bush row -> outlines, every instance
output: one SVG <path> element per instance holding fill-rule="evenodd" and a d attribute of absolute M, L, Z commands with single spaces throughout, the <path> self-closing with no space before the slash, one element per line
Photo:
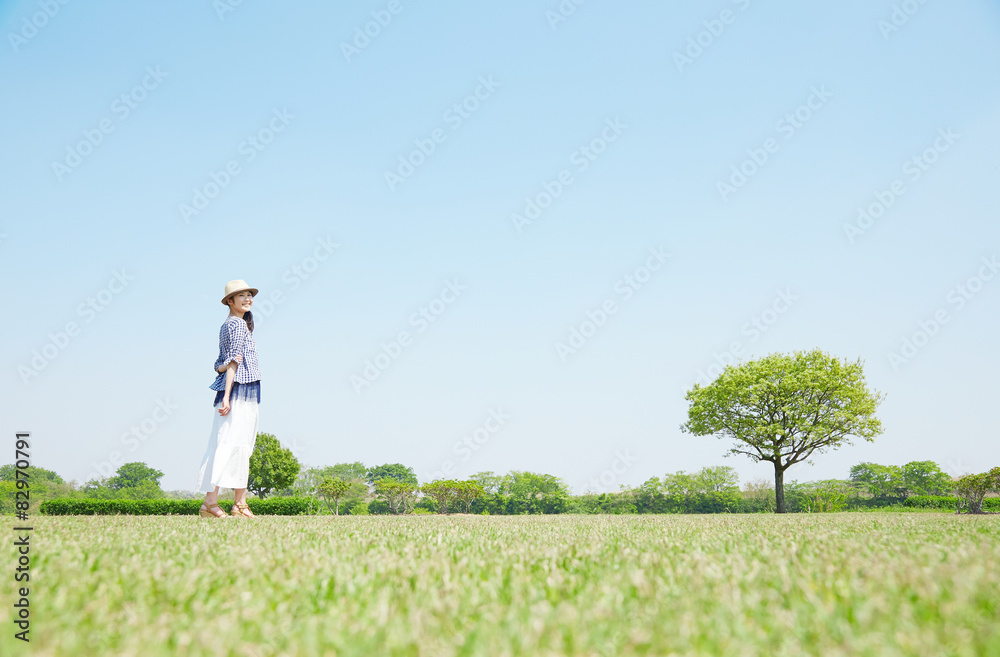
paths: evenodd
<path fill-rule="evenodd" d="M 197 515 L 202 503 L 201 499 L 191 500 L 163 499 L 130 500 L 118 499 L 111 500 L 56 498 L 42 503 L 39 510 L 41 515 Z M 255 515 L 300 515 L 314 513 L 318 510 L 320 502 L 312 498 L 300 497 L 278 497 L 266 499 L 250 499 L 247 504 Z M 234 503 L 230 500 L 220 500 L 219 504 L 228 514 Z"/>
<path fill-rule="evenodd" d="M 913 496 L 906 499 L 903 503 L 905 507 L 920 508 L 928 508 L 954 511 L 958 508 L 959 500 L 958 496 Z M 983 511 L 990 512 L 1000 512 L 1000 497 L 995 498 L 987 498 L 983 500 Z"/>
<path fill-rule="evenodd" d="M 631 496 L 611 493 L 568 498 L 558 495 L 544 495 L 540 497 L 518 497 L 495 494 L 485 496 L 473 502 L 470 512 L 478 514 L 504 515 L 574 513 L 592 514 L 677 513 L 773 513 L 773 500 L 753 500 L 729 493 L 699 494 L 686 497 L 660 494 Z M 58 498 L 42 502 L 38 512 L 44 515 L 197 515 L 202 500 L 157 499 L 139 500 L 105 500 L 82 498 Z M 282 515 L 325 514 L 329 512 L 320 500 L 306 497 L 275 497 L 264 499 L 252 499 L 247 503 L 256 515 Z M 955 511 L 959 499 L 953 496 L 912 496 L 903 501 L 904 507 Z M 345 512 L 353 514 L 389 514 L 390 510 L 384 501 L 374 500 Z M 874 504 L 872 500 L 849 500 L 845 509 L 877 508 L 885 504 Z M 983 511 L 1000 512 L 1000 498 L 986 498 L 983 505 Z M 426 499 L 417 505 L 423 513 L 437 511 L 433 500 Z M 806 511 L 796 499 L 790 499 L 789 512 Z M 228 514 L 232 505 L 232 500 L 221 500 L 220 505 Z"/>

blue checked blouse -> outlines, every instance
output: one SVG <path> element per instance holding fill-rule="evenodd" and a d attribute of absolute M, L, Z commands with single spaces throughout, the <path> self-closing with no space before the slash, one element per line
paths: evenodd
<path fill-rule="evenodd" d="M 237 355 L 242 354 L 242 359 L 236 371 L 229 401 L 254 398 L 260 403 L 260 376 L 255 342 L 245 320 L 235 316 L 229 316 L 220 328 L 219 339 L 219 355 L 213 367 L 214 371 L 234 360 Z M 218 373 L 210 388 L 217 391 L 214 405 L 219 404 L 224 396 L 226 373 Z"/>

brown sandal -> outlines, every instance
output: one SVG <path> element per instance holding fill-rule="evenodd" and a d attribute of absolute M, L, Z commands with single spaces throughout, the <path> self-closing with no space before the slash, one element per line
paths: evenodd
<path fill-rule="evenodd" d="M 203 501 L 202 508 L 198 509 L 200 517 L 215 518 L 226 518 L 225 510 L 224 512 L 217 502 L 207 506 Z M 212 509 L 218 509 L 218 512 L 213 511 Z"/>
<path fill-rule="evenodd" d="M 254 518 L 256 517 L 249 508 L 249 506 L 244 502 L 234 503 L 234 504 L 231 510 L 231 515 L 235 517 L 241 517 Z"/>

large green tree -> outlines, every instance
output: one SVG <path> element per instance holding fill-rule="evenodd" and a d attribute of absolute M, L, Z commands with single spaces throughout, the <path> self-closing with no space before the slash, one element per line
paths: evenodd
<path fill-rule="evenodd" d="M 952 479 L 949 475 L 941 470 L 937 463 L 930 461 L 913 461 L 902 466 L 904 484 L 910 495 L 945 495 L 953 488 Z"/>
<path fill-rule="evenodd" d="M 903 469 L 898 466 L 869 463 L 861 463 L 851 467 L 850 473 L 850 481 L 866 490 L 873 498 L 880 499 L 896 498 L 905 500 L 906 494 L 906 487 L 904 481 Z"/>
<path fill-rule="evenodd" d="M 249 470 L 248 490 L 262 499 L 274 490 L 278 490 L 291 486 L 299 472 L 301 465 L 290 449 L 283 448 L 278 440 L 274 435 L 263 433 L 257 433 L 255 448 L 250 457 Z"/>
<path fill-rule="evenodd" d="M 729 453 L 748 456 L 756 462 L 767 461 L 773 463 L 775 480 L 776 513 L 785 513 L 784 474 L 788 468 L 817 454 L 851 444 L 850 437 L 859 437 L 871 442 L 883 429 L 874 412 L 885 396 L 869 389 L 865 380 L 861 361 L 850 362 L 832 357 L 817 349 L 808 352 L 798 351 L 790 355 L 774 354 L 735 366 L 730 365 L 708 386 L 697 384 L 684 396 L 690 403 L 687 422 L 682 425 L 682 430 L 693 435 L 714 435 L 736 441 Z"/>

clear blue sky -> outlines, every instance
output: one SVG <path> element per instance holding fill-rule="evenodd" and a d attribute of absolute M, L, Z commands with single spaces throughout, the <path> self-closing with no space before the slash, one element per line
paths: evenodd
<path fill-rule="evenodd" d="M 0 435 L 8 436 L 11 461 L 14 431 L 32 431 L 35 463 L 82 482 L 115 451 L 163 470 L 165 489 L 192 489 L 212 421 L 213 372 L 224 282 L 239 277 L 258 288 L 256 337 L 262 375 L 261 431 L 275 434 L 307 464 L 402 462 L 413 467 L 423 483 L 451 459 L 454 476 L 523 469 L 558 475 L 579 493 L 604 473 L 603 490 L 705 465 L 734 465 L 743 479 L 773 476 L 769 465 L 724 457 L 726 441 L 682 435 L 686 390 L 737 342 L 742 358 L 817 347 L 843 358 L 864 359 L 870 384 L 888 395 L 880 411 L 885 433 L 789 470 L 788 479 L 845 478 L 852 463 L 933 459 L 955 474 L 1000 464 L 995 408 L 1000 280 L 982 261 L 1000 256 L 1000 4 L 983 0 L 907 5 L 913 15 L 895 14 L 893 0 L 836 2 L 583 3 L 561 21 L 558 1 L 490 3 L 267 3 L 249 0 L 223 13 L 211 2 L 154 4 L 0 1 L 0 79 L 4 80 L 0 268 L 4 283 Z M 609 299 L 615 310 L 578 351 L 563 358 L 557 348 Z M 403 331 L 411 335 L 378 378 L 361 388 L 351 383 Z M 903 362 L 889 357 L 922 330 L 933 334 Z M 484 425 L 476 451 L 455 444 Z M 879 215 L 859 222 L 859 206 Z M 525 198 L 548 206 L 536 214 Z"/>

